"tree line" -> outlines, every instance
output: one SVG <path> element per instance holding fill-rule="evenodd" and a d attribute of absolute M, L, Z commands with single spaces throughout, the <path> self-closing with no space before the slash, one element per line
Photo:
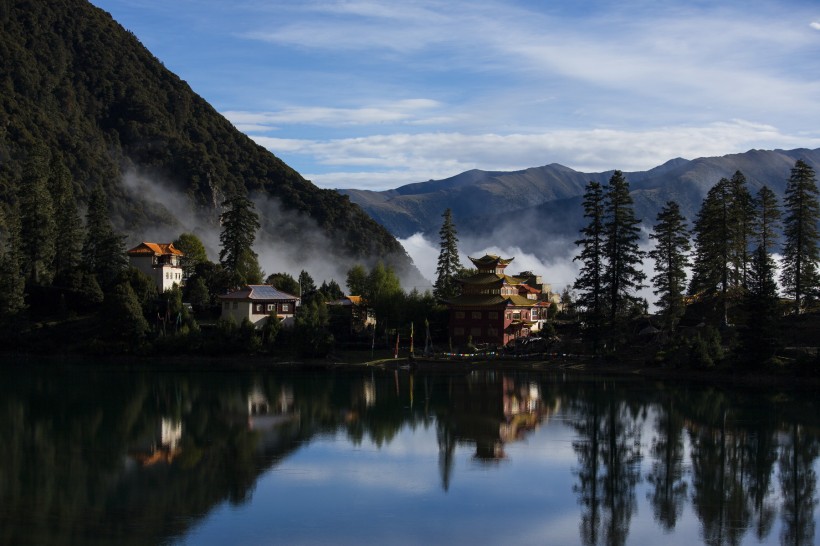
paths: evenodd
<path fill-rule="evenodd" d="M 813 309 L 820 296 L 818 223 L 820 218 L 816 177 L 811 166 L 799 159 L 791 170 L 781 208 L 774 193 L 765 185 L 752 196 L 745 176 L 738 170 L 730 179 L 722 178 L 709 190 L 690 228 L 676 201 L 669 201 L 661 208 L 649 237 L 655 243 L 651 251 L 640 250 L 640 221 L 635 217 L 628 183 L 621 171 L 615 171 L 606 186 L 590 180 L 583 195 L 583 212 L 587 222 L 575 244 L 580 248 L 574 259 L 581 265 L 573 287 L 576 292 L 575 303 L 582 317 L 584 337 L 595 352 L 615 352 L 626 344 L 630 321 L 644 312 L 646 305 L 636 294 L 644 286 L 643 258 L 650 257 L 655 263 L 651 281 L 662 328 L 672 340 L 685 316 L 706 327 L 696 340 L 684 343 L 692 354 L 701 353 L 698 359 L 709 363 L 721 355 L 703 339 L 720 339 L 715 330 L 727 331 L 734 325 L 739 333 L 738 356 L 758 361 L 772 356 L 778 345 L 778 323 L 783 311 L 777 279 L 793 316 Z M 773 254 L 778 249 L 782 257 L 779 278 Z"/>

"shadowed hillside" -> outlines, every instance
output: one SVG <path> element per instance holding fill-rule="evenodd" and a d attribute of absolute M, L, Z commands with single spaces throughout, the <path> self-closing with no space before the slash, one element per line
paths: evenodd
<path fill-rule="evenodd" d="M 112 220 L 134 242 L 149 236 L 173 239 L 183 230 L 218 229 L 217 220 L 225 197 L 235 191 L 251 193 L 262 205 L 262 242 L 297 260 L 324 260 L 343 265 L 384 259 L 401 272 L 416 271 L 397 240 L 347 199 L 334 191 L 317 188 L 267 150 L 251 141 L 178 78 L 105 12 L 82 0 L 36 1 L 0 0 L 0 205 L 9 205 L 19 197 L 26 161 L 37 147 L 45 149 L 54 163 L 63 163 L 69 170 L 82 207 L 94 186 L 101 183 L 110 199 Z M 311 245 L 299 243 L 309 235 Z"/>

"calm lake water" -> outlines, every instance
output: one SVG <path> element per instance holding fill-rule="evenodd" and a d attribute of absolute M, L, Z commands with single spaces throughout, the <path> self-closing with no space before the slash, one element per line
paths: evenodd
<path fill-rule="evenodd" d="M 64 366 L 5 366 L 0 375 L 0 544 L 527 544 L 570 545 L 817 544 L 820 417 L 817 396 L 729 389 L 650 381 L 487 370 L 431 373 L 375 370 L 352 371 L 190 372 L 115 372 Z"/>

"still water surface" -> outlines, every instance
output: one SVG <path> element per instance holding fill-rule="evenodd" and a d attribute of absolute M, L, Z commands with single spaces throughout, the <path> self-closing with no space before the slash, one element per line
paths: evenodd
<path fill-rule="evenodd" d="M 374 370 L 169 373 L 165 372 L 114 372 L 63 366 L 7 367 L 0 374 L 0 544 L 541 544 L 568 545 L 817 544 L 819 424 L 817 396 L 778 392 L 753 392 L 649 381 L 486 370 L 430 373 Z"/>

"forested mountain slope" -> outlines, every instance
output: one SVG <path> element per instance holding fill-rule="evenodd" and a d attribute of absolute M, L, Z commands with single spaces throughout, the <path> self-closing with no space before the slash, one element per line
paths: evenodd
<path fill-rule="evenodd" d="M 300 249 L 302 253 L 316 252 L 316 258 L 349 263 L 383 258 L 399 270 L 415 270 L 400 244 L 384 229 L 338 192 L 317 188 L 267 150 L 251 141 L 149 52 L 138 40 L 103 11 L 82 0 L 0 0 L 0 204 L 9 205 L 19 197 L 25 162 L 37 146 L 45 147 L 52 157 L 69 168 L 81 207 L 86 203 L 92 188 L 100 182 L 110 198 L 112 221 L 133 242 L 155 234 L 167 234 L 168 241 L 185 229 L 192 229 L 183 218 L 196 218 L 197 225 L 216 228 L 222 200 L 234 191 L 247 192 L 269 205 L 262 211 L 263 240 L 272 245 L 292 243 L 305 236 L 325 244 Z"/>

